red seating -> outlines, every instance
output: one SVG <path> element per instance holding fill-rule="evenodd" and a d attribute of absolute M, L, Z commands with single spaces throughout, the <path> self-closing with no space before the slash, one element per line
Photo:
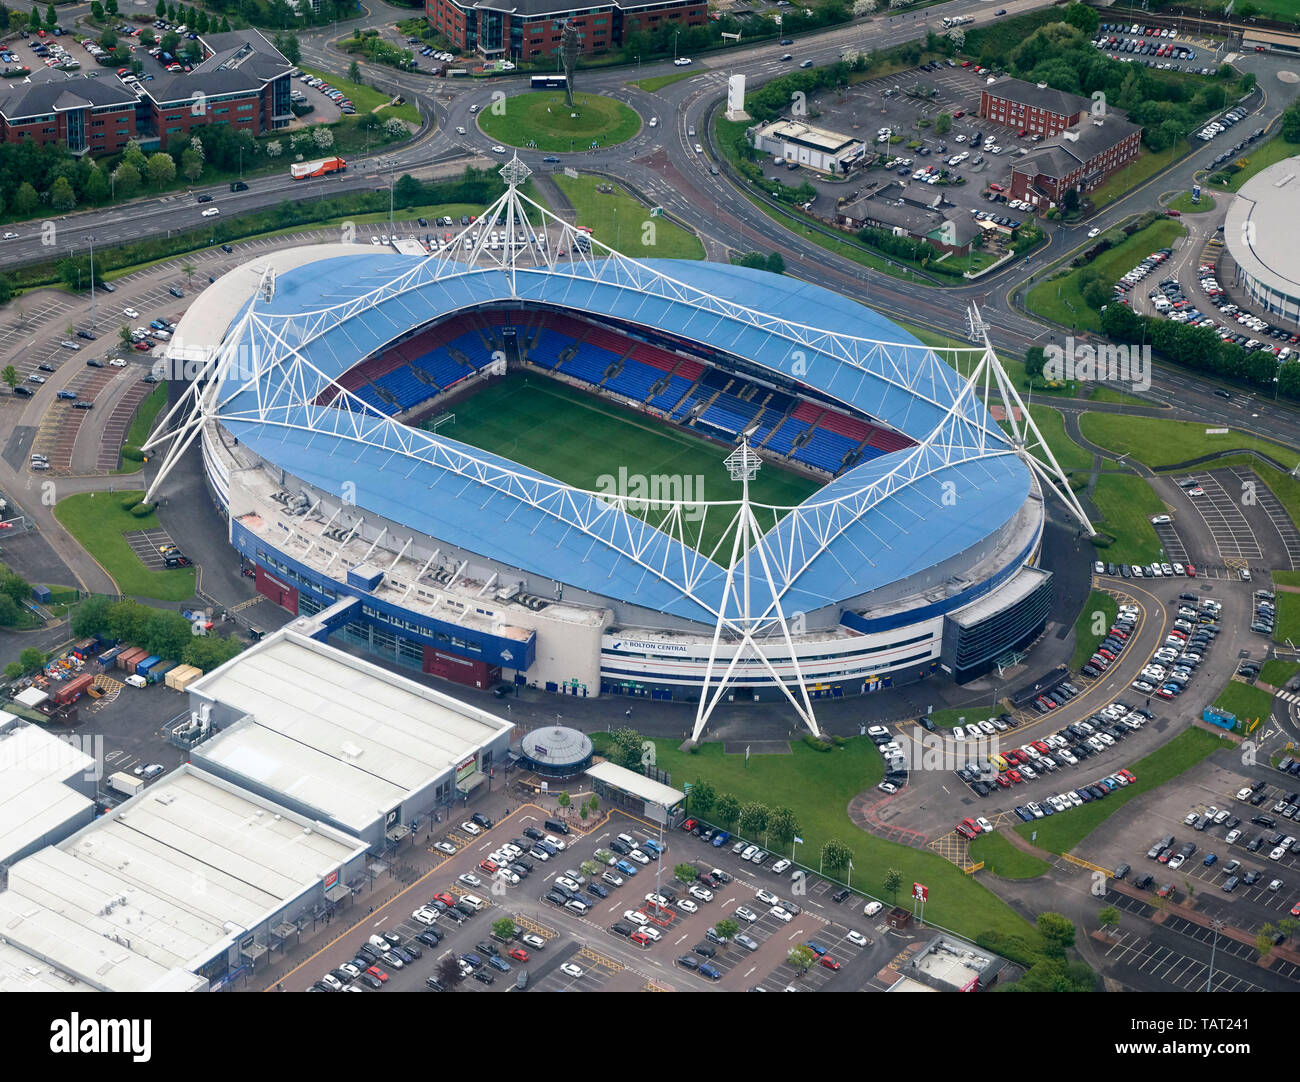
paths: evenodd
<path fill-rule="evenodd" d="M 681 359 L 674 373 L 692 381 L 698 380 L 705 370 L 705 366 L 701 363 L 690 359 Z"/>
<path fill-rule="evenodd" d="M 887 452 L 897 451 L 913 445 L 913 441 L 906 436 L 884 429 L 875 429 L 870 437 L 869 445 Z"/>
<path fill-rule="evenodd" d="M 873 430 L 872 426 L 858 419 L 849 417 L 835 412 L 828 411 L 820 418 L 819 427 L 854 440 L 859 443 L 867 439 L 871 434 Z"/>
<path fill-rule="evenodd" d="M 796 407 L 792 415 L 796 419 L 804 421 L 811 425 L 816 424 L 825 411 L 820 407 L 805 401 L 801 401 Z"/>
<path fill-rule="evenodd" d="M 645 343 L 637 343 L 629 355 L 631 359 L 636 360 L 666 372 L 672 371 L 677 365 L 679 358 L 672 354 Z"/>

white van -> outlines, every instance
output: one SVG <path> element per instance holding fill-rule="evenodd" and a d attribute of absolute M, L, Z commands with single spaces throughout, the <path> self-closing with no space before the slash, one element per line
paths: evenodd
<path fill-rule="evenodd" d="M 465 894 L 459 901 L 472 908 L 476 912 L 480 911 L 488 905 L 483 899 L 471 894 Z"/>

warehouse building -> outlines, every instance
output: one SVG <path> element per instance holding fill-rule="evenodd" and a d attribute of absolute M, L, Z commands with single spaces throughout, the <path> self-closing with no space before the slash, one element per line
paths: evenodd
<path fill-rule="evenodd" d="M 292 945 L 305 923 L 351 894 L 365 873 L 365 843 L 186 764 L 58 845 L 40 850 L 9 868 L 8 889 L 0 893 L 0 918 L 6 946 L 31 958 L 29 966 L 17 965 L 11 954 L 0 955 L 0 991 L 30 988 L 34 973 L 104 991 L 200 991 L 214 989 L 267 963 L 283 945 Z"/>
<path fill-rule="evenodd" d="M 362 839 L 376 853 L 402 840 L 438 808 L 463 803 L 507 761 L 512 723 L 312 638 L 296 628 L 314 626 L 303 617 L 189 686 L 192 714 L 208 721 L 218 735 L 193 749 L 191 761 L 218 776 Z"/>
<path fill-rule="evenodd" d="M 842 175 L 865 163 L 868 148 L 865 143 L 860 139 L 791 119 L 778 120 L 749 129 L 750 141 L 755 150 L 781 158 L 784 162 L 793 163 L 833 175 Z"/>
<path fill-rule="evenodd" d="M 95 809 L 94 797 L 100 770 L 96 757 L 86 753 L 78 741 L 62 739 L 0 710 L 0 864 L 8 866 L 35 851 L 61 841 L 93 821 Z"/>

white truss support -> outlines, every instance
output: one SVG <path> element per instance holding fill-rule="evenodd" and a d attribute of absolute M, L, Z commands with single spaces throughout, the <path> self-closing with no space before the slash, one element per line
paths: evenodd
<path fill-rule="evenodd" d="M 365 565 L 369 561 L 370 557 L 388 532 L 388 527 L 384 526 L 358 563 Z"/>
<path fill-rule="evenodd" d="M 413 537 L 408 539 L 386 569 L 385 570 L 386 575 L 392 571 L 393 569 L 404 556 L 413 543 Z"/>
<path fill-rule="evenodd" d="M 402 596 L 403 602 L 408 597 L 417 584 L 421 581 L 431 565 L 437 557 L 439 549 L 433 553 L 408 585 Z"/>
<path fill-rule="evenodd" d="M 332 565 L 343 553 L 350 541 L 355 537 L 365 521 L 363 517 L 359 517 L 340 542 L 339 547 L 334 554 L 326 564 L 323 570 L 328 571 Z"/>
<path fill-rule="evenodd" d="M 343 509 L 341 504 L 330 517 L 322 526 L 320 535 L 312 539 L 304 556 L 304 560 L 312 552 L 319 542 L 322 536 L 324 536 Z"/>
<path fill-rule="evenodd" d="M 499 577 L 499 572 L 494 571 L 477 593 L 475 597 L 483 597 L 487 592 L 493 588 Z"/>
<path fill-rule="evenodd" d="M 452 590 L 457 581 L 464 572 L 468 566 L 468 560 L 464 560 L 457 568 L 445 585 L 447 591 Z"/>

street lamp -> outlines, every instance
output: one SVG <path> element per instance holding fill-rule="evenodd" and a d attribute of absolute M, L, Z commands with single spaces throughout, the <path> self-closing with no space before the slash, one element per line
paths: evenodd
<path fill-rule="evenodd" d="M 97 328 L 97 319 L 94 274 L 94 251 L 93 247 L 95 239 L 93 235 L 88 236 L 90 251 L 90 278 L 91 300 L 91 326 L 92 334 Z"/>
<path fill-rule="evenodd" d="M 1223 920 L 1216 918 L 1211 920 L 1211 927 L 1214 934 L 1210 964 L 1207 976 L 1206 992 L 1211 992 L 1214 968 L 1215 954 L 1219 932 L 1224 926 Z"/>
<path fill-rule="evenodd" d="M 674 63 L 678 58 L 678 37 L 681 31 L 677 29 L 674 33 Z"/>

